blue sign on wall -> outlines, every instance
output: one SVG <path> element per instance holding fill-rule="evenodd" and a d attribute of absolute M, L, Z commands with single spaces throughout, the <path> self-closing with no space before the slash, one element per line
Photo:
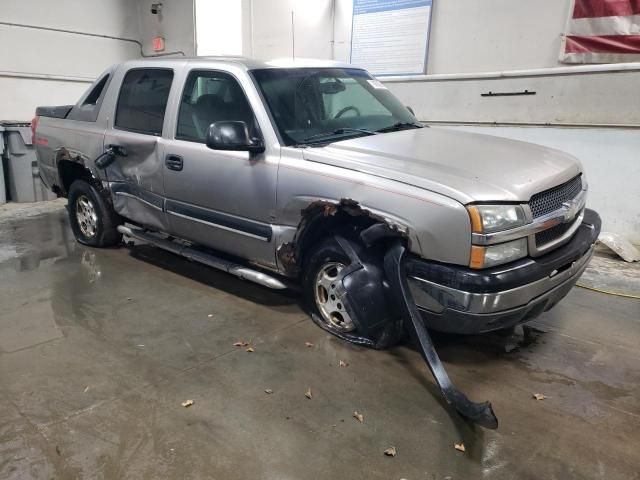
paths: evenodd
<path fill-rule="evenodd" d="M 364 67 L 376 75 L 401 75 L 424 74 L 426 70 L 426 60 L 432 0 L 354 0 L 353 13 L 351 53 L 351 63 Z"/>
<path fill-rule="evenodd" d="M 353 13 L 354 15 L 384 11 L 419 7 L 432 6 L 432 0 L 354 0 L 354 9 Z"/>

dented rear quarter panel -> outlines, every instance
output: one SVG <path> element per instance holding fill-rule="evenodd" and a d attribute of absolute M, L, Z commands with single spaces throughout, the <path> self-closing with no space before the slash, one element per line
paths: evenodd
<path fill-rule="evenodd" d="M 95 168 L 94 161 L 104 150 L 104 137 L 107 127 L 108 114 L 106 108 L 101 108 L 103 104 L 112 102 L 117 86 L 115 82 L 108 81 L 105 87 L 103 95 L 97 102 L 93 114 L 84 110 L 83 102 L 102 78 L 108 74 L 111 80 L 118 66 L 113 65 L 99 75 L 95 81 L 89 86 L 65 118 L 56 118 L 45 116 L 40 116 L 34 142 L 41 174 L 46 186 L 50 189 L 57 187 L 64 193 L 58 167 L 60 161 L 67 160 L 78 163 L 90 170 L 92 175 L 99 180 L 105 180 L 105 174 Z"/>
<path fill-rule="evenodd" d="M 37 131 L 37 138 L 42 140 L 34 142 L 36 149 L 39 167 L 45 185 L 51 190 L 55 187 L 62 188 L 58 167 L 59 162 L 65 160 L 76 162 L 88 168 L 96 178 L 100 178 L 100 173 L 95 167 L 93 162 L 103 151 L 103 146 L 105 127 L 103 123 L 95 122 L 87 122 L 53 118 L 41 117 L 39 123 Z"/>
<path fill-rule="evenodd" d="M 312 203 L 321 199 L 338 205 L 342 199 L 354 200 L 363 209 L 374 215 L 383 217 L 387 223 L 407 232 L 411 252 L 425 258 L 442 262 L 465 265 L 469 262 L 471 230 L 468 214 L 465 208 L 460 202 L 430 191 L 395 181 L 344 168 L 315 161 L 322 155 L 321 151 L 311 148 L 303 149 L 283 146 L 279 168 L 277 205 L 279 229 L 277 243 L 281 245 L 293 241 L 298 226 L 302 218 L 302 211 Z"/>

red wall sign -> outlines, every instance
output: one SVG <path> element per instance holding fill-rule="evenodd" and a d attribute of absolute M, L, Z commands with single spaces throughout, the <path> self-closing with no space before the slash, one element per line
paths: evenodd
<path fill-rule="evenodd" d="M 152 41 L 152 45 L 153 51 L 158 52 L 162 52 L 165 48 L 165 41 L 163 37 L 159 36 L 158 37 L 154 37 Z"/>

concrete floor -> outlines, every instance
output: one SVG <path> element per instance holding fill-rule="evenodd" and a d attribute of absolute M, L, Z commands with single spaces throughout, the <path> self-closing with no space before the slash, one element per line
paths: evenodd
<path fill-rule="evenodd" d="M 390 351 L 374 351 L 345 344 L 315 327 L 302 311 L 295 296 L 272 292 L 146 246 L 104 250 L 87 249 L 74 242 L 60 202 L 45 210 L 20 210 L 0 217 L 0 479 L 146 478 L 285 479 L 573 479 L 640 479 L 640 302 L 575 288 L 561 304 L 515 336 L 436 337 L 438 349 L 453 379 L 473 400 L 491 399 L 501 423 L 497 432 L 470 427 L 445 407 L 417 352 L 407 345 Z M 238 340 L 251 341 L 253 354 L 232 345 Z M 390 446 L 397 447 L 396 458 L 382 454 Z M 540 392 L 549 398 L 536 402 L 531 394 Z M 364 414 L 363 424 L 352 417 L 354 410 Z M 453 449 L 457 442 L 465 443 L 465 453 Z M 180 404 L 189 398 L 195 403 L 187 409 Z M 304 397 L 309 387 L 314 397 Z"/>

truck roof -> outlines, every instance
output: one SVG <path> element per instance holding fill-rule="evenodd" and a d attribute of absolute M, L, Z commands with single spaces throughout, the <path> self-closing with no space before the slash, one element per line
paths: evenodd
<path fill-rule="evenodd" d="M 130 60 L 122 63 L 125 65 L 137 65 L 149 63 L 149 64 L 169 66 L 181 66 L 187 64 L 205 64 L 209 63 L 234 65 L 242 67 L 248 70 L 276 68 L 359 68 L 347 63 L 325 60 L 301 58 L 296 59 L 288 58 L 277 59 L 265 61 L 239 56 L 203 56 L 199 57 L 159 57 Z"/>

